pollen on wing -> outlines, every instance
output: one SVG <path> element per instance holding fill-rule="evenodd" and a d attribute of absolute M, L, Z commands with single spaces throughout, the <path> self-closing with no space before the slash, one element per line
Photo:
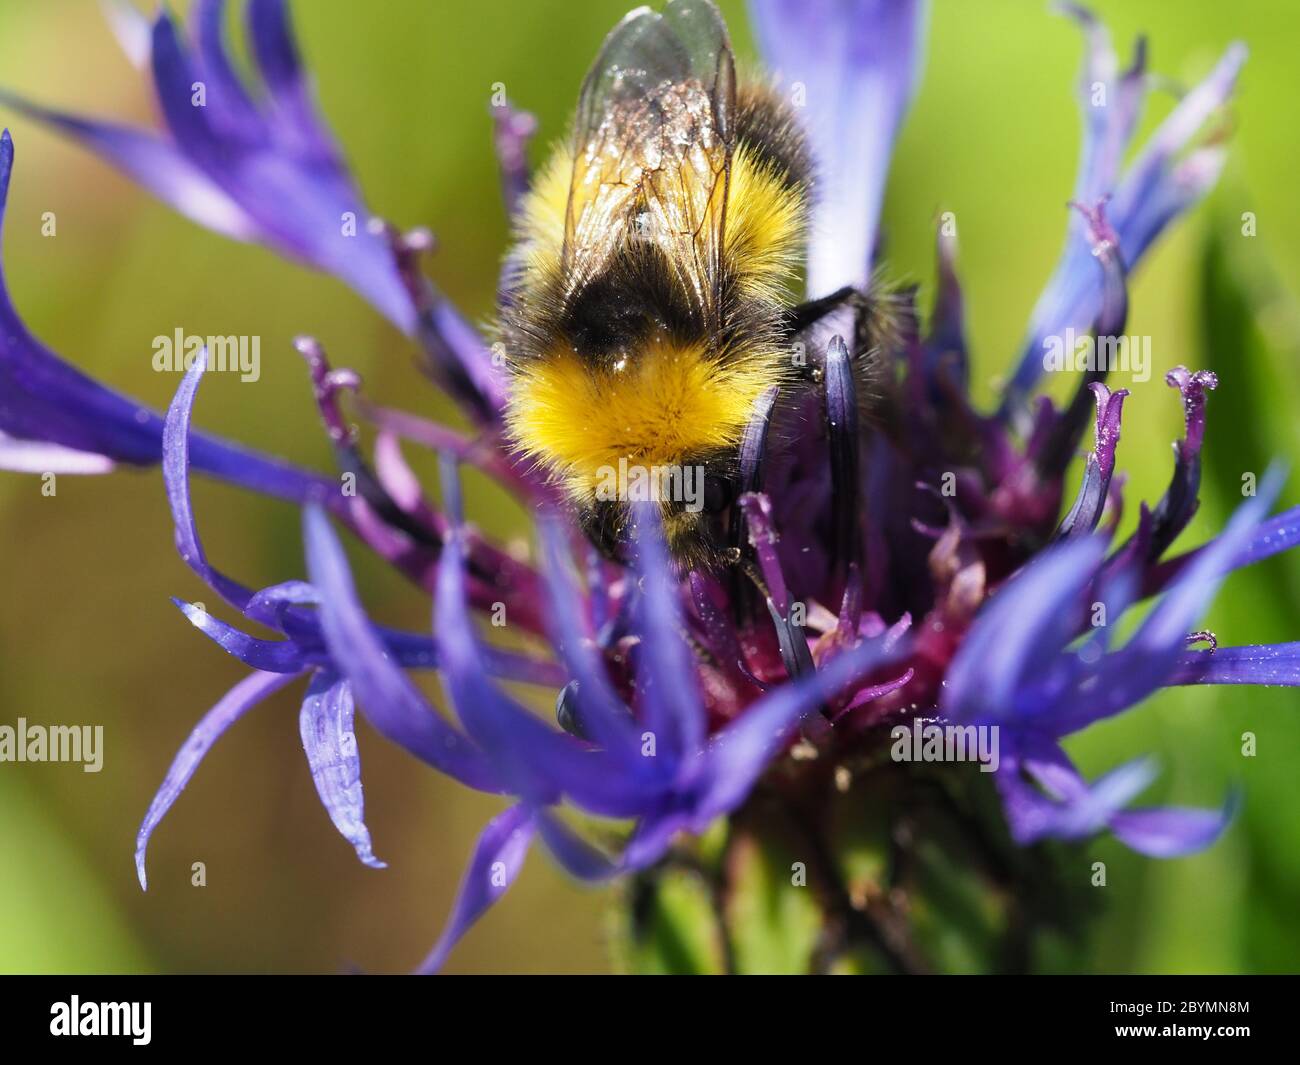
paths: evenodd
<path fill-rule="evenodd" d="M 728 205 L 725 257 L 746 295 L 778 302 L 797 269 L 804 237 L 807 203 L 806 190 L 783 179 L 772 166 L 763 163 L 743 145 L 733 158 Z M 526 197 L 516 230 L 520 253 L 534 280 L 554 273 L 561 260 L 573 157 L 567 146 L 561 145 L 552 152 Z"/>
<path fill-rule="evenodd" d="M 737 447 L 757 396 L 772 379 L 772 359 L 781 357 L 776 353 L 717 361 L 707 356 L 702 345 L 679 347 L 661 339 L 628 355 L 621 368 L 594 370 L 573 352 L 561 352 L 541 361 L 516 378 L 507 417 L 512 437 L 520 451 L 541 461 L 574 498 L 591 498 L 603 467 L 616 467 L 620 459 L 651 466 L 670 466 L 714 450 Z"/>

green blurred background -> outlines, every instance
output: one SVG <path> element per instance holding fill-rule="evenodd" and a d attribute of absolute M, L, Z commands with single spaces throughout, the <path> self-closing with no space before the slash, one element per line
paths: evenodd
<path fill-rule="evenodd" d="M 73 765 L 0 764 L 0 971 L 402 971 L 420 958 L 444 920 L 475 833 L 499 805 L 440 779 L 360 725 L 368 819 L 385 872 L 362 869 L 320 809 L 300 747 L 294 687 L 252 713 L 219 743 L 153 839 L 148 895 L 136 886 L 131 856 L 136 825 L 177 748 L 202 712 L 244 671 L 187 625 L 167 598 L 213 599 L 175 555 L 158 472 L 58 481 L 57 497 L 42 498 L 39 479 L 0 475 L 0 721 L 105 725 L 105 769 L 94 776 Z M 161 408 L 177 382 L 150 369 L 152 337 L 174 331 L 261 335 L 264 373 L 256 387 L 216 378 L 204 386 L 197 423 L 324 470 L 331 462 L 290 337 L 309 331 L 364 375 L 372 397 L 446 418 L 447 409 L 414 372 L 407 343 L 340 284 L 193 227 L 93 158 L 9 113 L 17 154 L 3 253 L 9 287 L 33 332 L 79 366 Z M 1098 1 L 1125 59 L 1137 32 L 1151 35 L 1153 70 L 1188 86 L 1234 38 L 1252 49 L 1234 106 L 1231 160 L 1219 190 L 1147 258 L 1133 284 L 1129 332 L 1153 336 L 1153 380 L 1132 387 L 1119 456 L 1132 511 L 1164 489 L 1181 412 L 1162 375 L 1173 364 L 1213 365 L 1223 382 L 1211 399 L 1204 508 L 1182 542 L 1203 542 L 1239 501 L 1242 471 L 1261 472 L 1271 454 L 1300 459 L 1295 315 L 1283 293 L 1300 287 L 1300 214 L 1295 207 L 1300 6 L 1284 0 Z M 431 224 L 441 241 L 431 274 L 474 317 L 489 314 L 505 230 L 490 143 L 489 96 L 494 81 L 541 120 L 540 145 L 560 135 L 586 64 L 628 0 L 490 3 L 298 1 L 292 8 L 323 105 L 375 210 L 402 224 Z M 895 157 L 885 215 L 890 273 L 931 285 L 933 219 L 956 211 L 978 396 L 986 402 L 1017 349 L 1028 313 L 1059 252 L 1080 138 L 1074 91 L 1081 51 L 1079 32 L 1036 0 L 939 0 L 933 5 L 924 80 Z M 1161 758 L 1156 800 L 1211 805 L 1240 782 L 1244 811 L 1225 839 L 1203 856 L 1168 863 L 1139 859 L 1107 840 L 1089 846 L 1083 859 L 1107 861 L 1106 915 L 1095 930 L 1096 971 L 1292 971 L 1300 967 L 1299 698 L 1287 690 L 1175 690 L 1069 744 L 1089 774 L 1146 750 Z M 89 0 L 0 1 L 0 83 L 67 109 L 148 123 L 153 101 Z M 574 887 L 536 854 L 518 885 L 452 956 L 450 971 L 588 971 L 606 968 L 607 896 Z M 210 556 L 226 571 L 256 585 L 303 575 L 298 518 L 291 508 L 200 483 L 195 501 Z M 1237 575 L 1205 621 L 1228 644 L 1300 638 L 1300 555 Z M 375 617 L 414 628 L 426 622 L 426 600 L 358 551 L 358 581 Z M 527 528 L 506 499 L 483 492 L 472 500 L 479 523 L 506 537 Z M 742 3 L 723 2 L 740 55 L 754 56 Z M 1149 131 L 1173 98 L 1156 91 L 1142 125 Z M 1241 212 L 1256 212 L 1258 237 L 1241 236 Z M 190 887 L 192 862 L 206 862 L 207 887 Z M 1241 757 L 1240 735 L 1257 734 L 1258 757 Z M 57 238 L 40 235 L 45 211 L 57 214 Z"/>

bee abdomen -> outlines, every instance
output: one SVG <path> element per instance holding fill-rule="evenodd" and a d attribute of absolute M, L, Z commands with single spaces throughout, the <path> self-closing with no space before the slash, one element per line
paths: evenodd
<path fill-rule="evenodd" d="M 813 167 L 803 131 L 791 105 L 770 86 L 758 82 L 745 84 L 738 90 L 735 126 L 738 145 L 748 151 L 757 163 L 767 168 L 786 185 L 806 192 L 813 180 Z"/>

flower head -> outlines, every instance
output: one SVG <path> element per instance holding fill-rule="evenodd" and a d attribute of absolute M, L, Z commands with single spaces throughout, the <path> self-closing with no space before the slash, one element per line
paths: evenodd
<path fill-rule="evenodd" d="M 884 342 L 878 422 L 864 419 L 855 356 L 840 335 L 812 337 L 819 388 L 790 406 L 759 397 L 740 453 L 732 568 L 681 575 L 669 562 L 656 508 L 634 510 L 635 539 L 625 565 L 588 546 L 551 490 L 509 453 L 498 430 L 501 390 L 477 336 L 419 273 L 416 239 L 381 228 L 339 237 L 339 218 L 366 211 L 313 105 L 280 0 L 249 0 L 249 30 L 263 85 L 256 99 L 235 77 L 219 35 L 221 3 L 199 3 L 190 49 L 165 14 L 151 28 L 149 57 L 168 133 L 162 138 L 21 106 L 90 145 L 194 219 L 235 238 L 258 241 L 345 279 L 415 339 L 477 424 L 473 438 L 367 401 L 354 374 L 331 368 L 318 342 L 299 341 L 326 430 L 358 493 L 190 429 L 203 360 L 187 372 L 164 419 L 84 377 L 39 344 L 0 298 L 9 343 L 0 352 L 0 459 L 28 470 L 59 459 L 91 470 L 160 461 L 180 555 L 239 618 L 232 624 L 193 604 L 177 603 L 192 625 L 252 671 L 207 713 L 177 756 L 140 829 L 136 861 L 143 886 L 147 841 L 214 741 L 248 709 L 286 683 L 305 679 L 299 724 L 314 783 L 331 820 L 365 865 L 380 867 L 365 820 L 354 705 L 380 734 L 464 786 L 504 797 L 508 806 L 483 828 L 446 929 L 422 967 L 436 970 L 459 938 L 515 878 L 535 838 L 575 877 L 599 881 L 653 866 L 687 835 L 739 810 L 766 784 L 797 795 L 830 788 L 827 765 L 869 774 L 897 728 L 920 718 L 998 730 L 1002 749 L 994 776 L 1012 838 L 1026 845 L 1047 837 L 1075 840 L 1107 829 L 1139 852 L 1170 857 L 1212 842 L 1230 810 L 1132 809 L 1152 774 L 1141 759 L 1088 783 L 1068 760 L 1060 741 L 1169 685 L 1205 683 L 1300 684 L 1297 645 L 1197 649 L 1199 616 L 1227 572 L 1300 542 L 1300 507 L 1268 519 L 1281 479 L 1272 473 L 1216 539 L 1188 553 L 1169 554 L 1195 512 L 1212 374 L 1179 369 L 1168 375 L 1186 413 L 1168 490 L 1118 542 L 1122 419 L 1128 392 L 1107 387 L 1105 368 L 1084 370 L 1067 405 L 1027 401 L 1041 371 L 1042 338 L 1078 326 L 1102 340 L 1124 334 L 1128 274 L 1160 231 L 1213 183 L 1224 149 L 1216 144 L 1178 155 L 1230 91 L 1244 54 L 1238 46 L 1178 106 L 1123 175 L 1119 167 L 1145 91 L 1144 51 L 1120 74 L 1103 28 L 1071 5 L 1088 38 L 1084 83 L 1112 94 L 1104 112 L 1085 110 L 1085 145 L 1065 252 L 1034 313 L 1025 356 L 998 413 L 980 413 L 967 395 L 968 361 L 953 238 L 940 232 L 936 304 L 925 327 L 911 291 L 894 296 L 899 326 Z M 869 280 L 888 152 L 918 75 L 922 4 L 753 2 L 758 35 L 774 70 L 807 86 L 812 140 L 829 187 L 810 250 L 810 295 Z M 189 477 L 197 470 L 302 504 L 305 573 L 260 590 L 225 575 L 207 559 L 190 502 Z M 336 522 L 431 594 L 431 632 L 397 631 L 373 622 L 359 598 Z M 490 542 L 466 519 L 460 467 L 477 467 L 538 512 L 536 557 L 522 560 Z M 525 186 L 526 116 L 503 110 L 497 127 L 508 206 Z M 474 615 L 501 610 L 546 653 L 505 652 L 482 638 Z M 433 504 L 403 458 L 401 439 L 442 455 L 441 508 Z M 556 725 L 537 717 L 503 682 L 518 682 L 556 693 Z M 440 673 L 451 715 L 436 707 L 409 676 L 422 669 Z M 366 457 L 340 408 L 346 394 L 376 436 Z M 1123 644 L 1111 637 L 1121 616 L 1148 599 L 1152 607 Z M 1092 417 L 1094 439 L 1078 487 L 1065 480 Z M 635 825 L 593 842 L 589 825 L 606 819 Z M 13 153 L 7 136 L 0 150 L 0 193 L 6 190 Z M 209 92 L 206 111 L 184 102 L 199 81 Z"/>

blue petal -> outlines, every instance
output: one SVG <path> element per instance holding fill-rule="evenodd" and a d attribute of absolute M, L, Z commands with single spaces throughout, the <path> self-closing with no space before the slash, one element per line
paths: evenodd
<path fill-rule="evenodd" d="M 490 821 L 480 836 L 462 882 L 449 919 L 438 941 L 419 967 L 418 972 L 428 974 L 438 971 L 452 949 L 469 928 L 492 906 L 514 881 L 522 867 L 535 829 L 535 823 L 524 803 L 510 808 Z"/>
<path fill-rule="evenodd" d="M 641 592 L 638 612 L 640 644 L 638 648 L 637 677 L 640 688 L 642 719 L 655 738 L 656 757 L 664 758 L 672 771 L 683 764 L 688 775 L 692 772 L 691 763 L 703 746 L 706 721 L 691 653 L 683 637 L 684 628 L 678 596 L 679 585 L 665 549 L 658 504 L 638 503 L 632 505 L 636 532 L 635 572 Z"/>
<path fill-rule="evenodd" d="M 750 9 L 755 32 L 766 66 L 780 76 L 786 94 L 801 83 L 807 95 L 803 110 L 820 184 L 813 212 L 808 268 L 808 294 L 815 299 L 848 284 L 864 288 L 869 277 L 893 141 L 916 86 L 924 32 L 925 6 L 915 0 L 751 0 Z"/>
<path fill-rule="evenodd" d="M 116 124 L 87 119 L 37 105 L 7 90 L 0 90 L 0 102 L 37 121 L 50 126 L 96 153 L 178 212 L 198 224 L 230 238 L 246 242 L 258 239 L 259 226 L 244 207 L 207 173 L 167 140 L 143 131 Z"/>
<path fill-rule="evenodd" d="M 50 444 L 113 461 L 141 465 L 158 463 L 162 450 L 163 418 L 130 398 L 110 390 L 67 364 L 30 334 L 10 300 L 0 274 L 0 333 L 8 339 L 0 349 L 0 433 L 15 440 Z M 199 432 L 189 442 L 190 458 L 196 470 L 265 494 L 298 502 L 337 496 L 335 482 Z M 0 138 L 0 224 L 13 166 L 13 143 L 7 131 Z"/>
<path fill-rule="evenodd" d="M 1235 684 L 1277 686 L 1300 686 L 1300 643 L 1287 643 L 1217 648 L 1213 651 L 1192 652 L 1180 658 L 1174 675 L 1167 683 L 1171 685 L 1202 684 Z"/>
<path fill-rule="evenodd" d="M 969 723 L 982 721 L 1012 724 L 1021 713 L 1042 713 L 1041 705 L 1026 705 L 1022 692 L 1026 678 L 1038 675 L 1050 659 L 1057 656 L 1078 629 L 1083 605 L 1081 597 L 1104 553 L 1104 540 L 1090 535 L 1066 541 L 1036 557 L 983 606 L 949 668 L 943 698 L 944 709 L 954 720 Z"/>
<path fill-rule="evenodd" d="M 1057 530 L 1057 538 L 1074 538 L 1095 531 L 1106 504 L 1108 490 L 1114 469 L 1116 448 L 1119 442 L 1123 401 L 1130 393 L 1123 388 L 1112 394 L 1102 382 L 1095 382 L 1090 385 L 1096 399 L 1095 446 L 1087 458 L 1082 482 L 1074 503 Z"/>
<path fill-rule="evenodd" d="M 176 547 L 183 561 L 202 579 L 229 603 L 242 611 L 252 596 L 252 590 L 225 576 L 209 565 L 195 523 L 189 490 L 190 448 L 189 429 L 195 396 L 206 365 L 206 350 L 185 373 L 169 408 L 162 434 L 162 470 L 168 500 L 173 518 Z"/>
<path fill-rule="evenodd" d="M 493 792 L 502 790 L 497 774 L 481 753 L 435 711 L 389 654 L 363 612 L 343 550 L 322 510 L 311 506 L 303 513 L 308 572 L 321 595 L 320 618 L 325 640 L 337 668 L 351 682 L 364 714 L 379 732 L 440 771 L 475 789 Z"/>
<path fill-rule="evenodd" d="M 192 11 L 193 31 L 197 51 L 196 62 L 207 90 L 207 107 L 213 122 L 220 127 L 222 134 L 262 144 L 270 137 L 262 118 L 245 88 L 230 59 L 224 39 L 225 0 L 198 0 Z"/>
<path fill-rule="evenodd" d="M 178 606 L 192 624 L 233 657 L 259 671 L 278 673 L 300 673 L 311 663 L 301 647 L 292 641 L 275 641 L 260 639 L 244 633 L 211 615 L 196 605 L 173 598 L 173 602 Z"/>
<path fill-rule="evenodd" d="M 207 752 L 226 730 L 247 711 L 268 696 L 294 679 L 294 674 L 258 673 L 250 675 L 238 683 L 204 715 L 176 756 L 150 806 L 138 831 L 135 857 L 137 872 L 142 889 L 148 889 L 145 863 L 147 846 L 152 833 L 185 787 Z"/>
<path fill-rule="evenodd" d="M 269 92 L 263 107 L 258 110 L 240 86 L 219 36 L 219 4 L 205 3 L 198 11 L 198 56 L 189 54 L 170 15 L 160 15 L 152 29 L 150 54 L 155 87 L 172 142 L 136 130 L 82 119 L 37 107 L 6 92 L 0 99 L 84 143 L 186 216 L 235 239 L 259 242 L 335 276 L 353 288 L 407 335 L 416 334 L 417 314 L 386 235 L 369 231 L 369 213 L 316 110 L 296 53 L 283 4 L 276 0 L 253 0 L 248 9 L 251 43 Z M 197 81 L 214 94 L 204 107 L 191 105 Z"/>
<path fill-rule="evenodd" d="M 251 0 L 246 11 L 248 34 L 259 70 L 270 95 L 273 116 L 281 122 L 281 135 L 298 150 L 314 156 L 328 166 L 341 171 L 342 163 L 332 139 L 316 115 L 309 84 L 301 63 L 284 0 Z"/>
<path fill-rule="evenodd" d="M 1048 698 L 1039 699 L 1037 719 L 1056 736 L 1064 736 L 1132 706 L 1163 685 L 1170 684 L 1184 651 L 1186 634 L 1194 630 L 1202 610 L 1213 597 L 1233 560 L 1250 541 L 1263 513 L 1267 511 L 1282 485 L 1281 471 L 1275 469 L 1266 474 L 1259 487 L 1259 494 L 1239 508 L 1219 537 L 1206 547 L 1158 602 L 1126 645 L 1096 662 L 1077 670 L 1070 684 Z"/>
<path fill-rule="evenodd" d="M 543 568 L 550 610 L 552 643 L 558 650 L 571 675 L 578 683 L 577 700 L 581 725 L 586 733 L 615 756 L 635 767 L 648 761 L 641 757 L 639 732 L 629 710 L 613 691 L 603 666 L 589 645 L 578 605 L 582 600 L 569 565 L 569 557 L 564 547 L 564 534 L 555 516 L 545 514 L 538 524 L 545 560 Z"/>
<path fill-rule="evenodd" d="M 374 857 L 369 831 L 364 820 L 364 807 L 357 742 L 353 728 L 354 704 L 349 683 L 331 671 L 321 670 L 312 679 L 300 710 L 300 733 L 314 782 L 323 804 L 336 828 L 354 848 L 360 862 L 374 868 L 386 868 L 385 863 Z"/>
<path fill-rule="evenodd" d="M 586 882 L 597 882 L 607 880 L 624 871 L 620 862 L 609 857 L 583 840 L 556 817 L 544 810 L 539 810 L 533 815 L 539 831 L 549 850 L 563 869 L 571 875 Z"/>
<path fill-rule="evenodd" d="M 1038 744 L 1031 757 L 1005 754 L 995 775 L 1013 837 L 1019 844 L 1026 845 L 1043 838 L 1079 839 L 1088 837 L 1104 829 L 1112 817 L 1149 785 L 1154 776 L 1154 769 L 1149 760 L 1139 759 L 1113 770 L 1089 787 L 1056 744 Z M 1022 769 L 1044 785 L 1051 794 L 1042 793 L 1022 775 Z"/>
<path fill-rule="evenodd" d="M 1287 551 L 1300 544 L 1300 506 L 1293 507 L 1259 523 L 1232 561 L 1230 568 L 1235 570 Z M 1209 545 L 1204 546 L 1168 560 L 1157 567 L 1151 577 L 1150 586 L 1152 590 L 1159 590 L 1175 580 Z"/>
<path fill-rule="evenodd" d="M 207 107 L 194 105 L 195 86 L 199 80 L 170 17 L 163 12 L 153 26 L 151 58 L 156 94 L 164 118 L 180 151 L 220 183 L 217 176 L 229 168 L 233 160 L 219 136 L 209 123 Z"/>
<path fill-rule="evenodd" d="M 590 751 L 572 736 L 550 728 L 488 680 L 466 603 L 461 532 L 456 528 L 448 538 L 440 560 L 434 617 L 435 638 L 440 653 L 443 675 L 459 717 L 512 791 L 536 806 L 549 805 L 565 793 L 587 810 L 613 816 L 635 816 L 667 785 L 654 777 L 633 775 L 622 764 L 599 751 Z"/>
<path fill-rule="evenodd" d="M 1131 271 L 1168 222 L 1188 208 L 1215 184 L 1224 158 L 1223 146 L 1202 147 L 1179 162 L 1177 155 L 1232 92 L 1246 53 L 1242 45 L 1232 45 L 1209 76 L 1184 97 L 1158 128 L 1133 164 L 1117 179 L 1118 165 L 1133 128 L 1141 90 L 1140 65 L 1119 84 L 1112 84 L 1113 56 L 1097 56 L 1099 47 L 1108 54 L 1109 44 L 1094 35 L 1089 65 L 1085 70 L 1087 94 L 1082 102 L 1085 121 L 1085 144 L 1075 188 L 1085 206 L 1110 193 L 1107 215 L 1118 236 L 1125 263 Z M 1008 387 L 1002 410 L 1008 411 L 1024 401 L 1043 372 L 1044 338 L 1062 336 L 1070 327 L 1082 335 L 1097 316 L 1102 300 L 1101 280 L 1092 257 L 1085 227 L 1073 218 L 1060 263 L 1034 308 L 1020 364 Z M 1091 93 L 1094 80 L 1107 85 L 1107 107 L 1092 106 Z"/>
<path fill-rule="evenodd" d="M 1110 821 L 1110 828 L 1114 835 L 1132 849 L 1150 857 L 1165 858 L 1178 857 L 1204 849 L 1216 841 L 1233 819 L 1237 803 L 1233 795 L 1219 811 L 1171 807 L 1128 811 L 1115 814 Z"/>

